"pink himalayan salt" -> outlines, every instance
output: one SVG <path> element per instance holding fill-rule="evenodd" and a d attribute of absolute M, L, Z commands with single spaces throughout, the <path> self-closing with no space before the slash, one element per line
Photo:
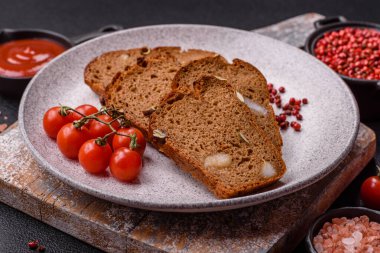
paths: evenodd
<path fill-rule="evenodd" d="M 380 252 L 380 224 L 375 222 L 370 222 L 368 216 L 360 216 L 352 219 L 348 219 L 345 217 L 332 219 L 332 222 L 326 222 L 318 234 L 313 240 L 313 244 L 315 249 L 318 253 L 323 252 L 345 253 L 354 252 L 371 252 L 376 253 Z"/>
<path fill-rule="evenodd" d="M 7 124 L 3 123 L 4 124 L 0 124 L 0 133 L 4 131 L 8 126 Z"/>

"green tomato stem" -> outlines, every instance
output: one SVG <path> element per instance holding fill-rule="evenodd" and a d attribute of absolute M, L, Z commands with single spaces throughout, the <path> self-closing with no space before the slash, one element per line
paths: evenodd
<path fill-rule="evenodd" d="M 136 134 L 129 135 L 118 133 L 116 129 L 111 124 L 119 120 L 123 122 L 129 122 L 125 118 L 123 114 L 112 108 L 103 107 L 97 112 L 93 114 L 87 116 L 81 113 L 73 108 L 66 106 L 61 105 L 60 114 L 67 117 L 69 111 L 72 111 L 82 116 L 81 120 L 73 121 L 74 127 L 79 128 L 86 124 L 90 120 L 94 120 L 106 125 L 110 128 L 111 132 L 102 137 L 98 137 L 95 141 L 96 145 L 102 146 L 106 145 L 108 137 L 114 134 L 130 138 L 131 139 L 130 144 L 130 149 L 135 149 L 139 146 L 137 143 L 137 138 Z M 100 120 L 97 116 L 101 114 L 106 114 L 113 118 L 110 122 L 106 122 L 102 120 Z"/>
<path fill-rule="evenodd" d="M 376 169 L 377 167 L 377 172 L 376 174 L 379 178 L 380 176 L 380 164 L 376 158 L 374 158 Z"/>
<path fill-rule="evenodd" d="M 95 139 L 95 143 L 100 146 L 105 146 L 107 144 L 107 140 L 103 138 L 99 137 Z"/>

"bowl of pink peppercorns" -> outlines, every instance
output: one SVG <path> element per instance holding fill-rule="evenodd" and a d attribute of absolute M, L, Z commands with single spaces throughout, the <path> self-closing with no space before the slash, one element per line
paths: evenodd
<path fill-rule="evenodd" d="M 305 241 L 308 249 L 310 253 L 339 252 L 350 252 L 354 253 L 359 252 L 368 252 L 373 253 L 380 252 L 380 212 L 371 209 L 360 207 L 343 207 L 345 208 L 334 209 L 327 212 L 318 218 L 310 228 Z"/>
<path fill-rule="evenodd" d="M 305 50 L 317 58 L 337 73 L 348 85 L 355 96 L 358 103 L 362 120 L 373 120 L 380 119 L 380 25 L 373 23 L 357 21 L 349 21 L 345 18 L 341 16 L 331 17 L 316 21 L 314 24 L 316 30 L 306 39 Z"/>

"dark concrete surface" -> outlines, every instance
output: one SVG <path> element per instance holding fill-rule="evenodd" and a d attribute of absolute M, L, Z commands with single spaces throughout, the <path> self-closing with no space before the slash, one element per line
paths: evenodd
<path fill-rule="evenodd" d="M 290 17 L 308 12 L 317 12 L 326 16 L 343 15 L 352 20 L 360 20 L 380 23 L 380 0 L 353 1 L 269 0 L 265 1 L 255 0 L 229 1 L 225 0 L 213 1 L 202 0 L 180 1 L 150 1 L 146 0 L 132 1 L 116 0 L 112 1 L 86 0 L 79 1 L 35 0 L 0 0 L 0 28 L 42 28 L 56 31 L 70 37 L 92 31 L 106 24 L 121 24 L 126 28 L 146 25 L 170 23 L 188 23 L 207 24 L 232 27 L 249 30 L 269 25 Z M 94 248 L 74 238 L 20 212 L 12 208 L 0 203 L 0 252 L 31 252 L 27 246 L 27 242 L 32 239 L 39 239 L 47 248 L 46 252 L 101 252 Z M 361 182 L 369 175 L 375 175 L 375 165 L 372 161 L 332 206 L 361 205 L 358 193 Z M 0 95 L 0 122 L 10 124 L 17 120 L 17 110 L 19 99 L 14 99 Z M 376 133 L 380 133 L 380 122 L 374 122 L 368 124 Z M 306 252 L 302 242 L 295 252 Z M 376 158 L 380 159 L 380 154 L 378 150 Z"/>

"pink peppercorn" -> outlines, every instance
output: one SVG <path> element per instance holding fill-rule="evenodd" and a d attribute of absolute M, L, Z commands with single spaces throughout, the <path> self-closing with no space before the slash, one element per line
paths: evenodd
<path fill-rule="evenodd" d="M 326 64 L 335 71 L 343 75 L 353 78 L 372 80 L 380 80 L 380 32 L 374 29 L 362 28 L 353 28 L 347 27 L 338 31 L 326 32 L 321 39 L 318 40 L 314 49 L 315 56 Z"/>
<path fill-rule="evenodd" d="M 37 249 L 38 245 L 38 241 L 36 240 L 34 241 L 32 241 L 28 242 L 28 247 L 33 250 L 36 249 Z"/>
<path fill-rule="evenodd" d="M 292 121 L 290 124 L 286 117 L 295 117 L 299 121 L 303 120 L 303 116 L 299 113 L 301 109 L 304 104 L 308 104 L 308 98 L 297 99 L 293 97 L 290 98 L 288 103 L 286 103 L 283 107 L 281 103 L 282 97 L 281 99 L 282 94 L 280 94 L 285 92 L 285 88 L 282 86 L 276 89 L 272 83 L 267 85 L 270 98 L 269 101 L 272 103 L 276 104 L 277 107 L 281 109 L 282 112 L 278 115 L 274 116 L 279 126 L 282 130 L 286 130 L 290 126 L 296 131 L 301 131 L 301 124 L 296 121 Z"/>
<path fill-rule="evenodd" d="M 293 126 L 294 130 L 297 131 L 301 131 L 301 124 L 300 124 L 297 122 L 295 122 Z"/>

